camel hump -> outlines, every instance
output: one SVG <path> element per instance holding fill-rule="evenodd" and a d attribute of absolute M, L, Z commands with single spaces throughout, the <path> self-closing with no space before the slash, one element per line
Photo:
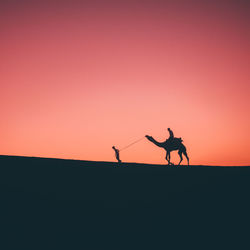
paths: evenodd
<path fill-rule="evenodd" d="M 178 144 L 184 141 L 182 139 L 181 137 L 179 138 L 175 137 L 172 142 L 174 143 L 178 143 Z"/>
<path fill-rule="evenodd" d="M 183 142 L 183 140 L 180 136 L 180 138 L 176 138 L 179 142 Z"/>
<path fill-rule="evenodd" d="M 175 147 L 180 145 L 181 143 L 182 145 L 182 140 L 183 142 L 182 138 L 180 138 L 174 137 L 171 141 L 171 139 L 166 140 L 165 143 L 167 146 L 172 146 L 170 147 L 174 146 Z"/>

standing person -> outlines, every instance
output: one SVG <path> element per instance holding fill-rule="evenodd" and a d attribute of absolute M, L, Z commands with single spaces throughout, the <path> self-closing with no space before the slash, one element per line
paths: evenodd
<path fill-rule="evenodd" d="M 119 150 L 115 148 L 115 146 L 112 147 L 112 148 L 115 152 L 116 160 L 117 158 L 118 163 L 122 163 L 121 162 L 119 154 Z"/>

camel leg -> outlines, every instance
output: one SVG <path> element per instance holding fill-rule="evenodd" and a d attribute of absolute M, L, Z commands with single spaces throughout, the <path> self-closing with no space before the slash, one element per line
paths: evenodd
<path fill-rule="evenodd" d="M 180 161 L 178 165 L 180 165 L 180 163 L 181 163 L 183 159 L 182 154 L 183 152 L 182 151 L 178 151 L 178 153 L 180 157 Z"/>
<path fill-rule="evenodd" d="M 169 152 L 166 152 L 166 158 L 164 158 L 168 161 L 168 165 L 170 165 L 170 156 Z"/>
<path fill-rule="evenodd" d="M 174 165 L 175 164 L 171 163 L 170 158 L 171 160 L 171 153 L 169 151 L 168 155 L 169 153 L 169 163 L 170 165 Z"/>
<path fill-rule="evenodd" d="M 189 167 L 189 158 L 186 151 L 183 152 L 183 153 L 187 159 L 188 165 Z"/>
<path fill-rule="evenodd" d="M 166 157 L 167 162 L 168 160 L 168 165 L 174 165 L 174 164 L 170 162 L 170 158 L 171 158 L 170 152 L 167 152 Z"/>

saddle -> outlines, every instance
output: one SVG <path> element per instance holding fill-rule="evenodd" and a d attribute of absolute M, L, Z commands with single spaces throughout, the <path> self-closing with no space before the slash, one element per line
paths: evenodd
<path fill-rule="evenodd" d="M 180 136 L 180 138 L 173 138 L 177 140 L 175 141 L 181 142 L 179 143 L 183 142 L 183 140 Z"/>
<path fill-rule="evenodd" d="M 174 137 L 173 139 L 167 139 L 165 143 L 169 146 L 173 146 L 174 144 L 174 146 L 178 145 L 183 142 L 182 138 L 181 137 L 179 138 Z"/>

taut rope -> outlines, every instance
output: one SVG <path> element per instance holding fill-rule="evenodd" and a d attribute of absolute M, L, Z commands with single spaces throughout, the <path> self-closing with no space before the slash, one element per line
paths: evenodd
<path fill-rule="evenodd" d="M 119 150 L 120 151 L 121 151 L 128 148 L 133 145 L 137 143 L 145 138 L 145 136 L 143 136 L 143 137 L 133 142 Z"/>

